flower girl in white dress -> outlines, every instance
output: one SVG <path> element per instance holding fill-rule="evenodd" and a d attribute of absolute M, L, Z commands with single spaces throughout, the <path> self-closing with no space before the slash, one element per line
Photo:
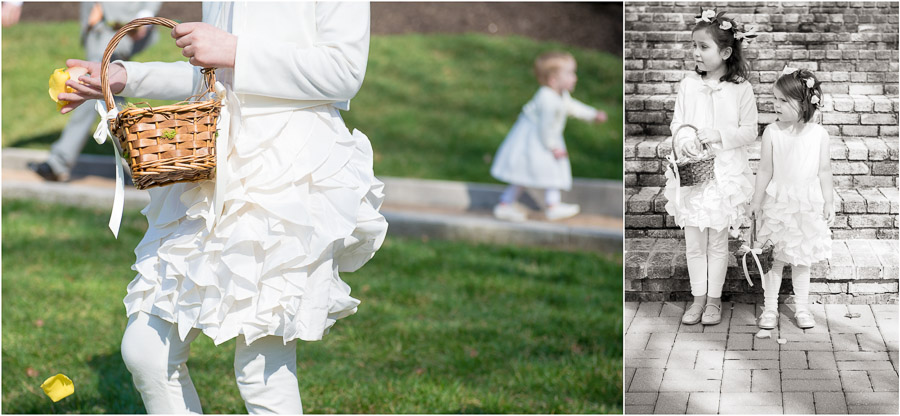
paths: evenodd
<path fill-rule="evenodd" d="M 340 115 L 362 84 L 367 62 L 369 41 L 369 7 L 368 3 L 306 2 L 273 3 L 224 2 L 203 4 L 203 22 L 181 23 L 171 33 L 190 63 L 113 62 L 109 70 L 112 92 L 126 96 L 179 100 L 194 94 L 199 78 L 199 67 L 218 68 L 216 77 L 224 87 L 225 104 L 217 128 L 227 147 L 217 155 L 216 181 L 181 183 L 150 189 L 150 204 L 142 211 L 150 226 L 136 249 L 135 276 L 123 301 L 129 319 L 122 342 L 122 355 L 149 413 L 202 413 L 186 364 L 191 343 L 201 332 L 218 344 L 236 338 L 234 369 L 239 390 L 249 413 L 301 414 L 302 410 L 296 372 L 296 340 L 319 341 L 338 320 L 354 313 L 359 303 L 338 273 L 360 269 L 381 245 L 388 225 L 378 210 L 383 199 L 383 184 L 374 177 L 372 148 L 365 134 L 347 129 Z M 88 99 L 100 99 L 98 63 L 70 60 L 67 65 L 87 67 L 92 75 L 87 85 L 68 81 L 75 92 L 58 98 L 72 102 L 64 113 Z"/>
<path fill-rule="evenodd" d="M 572 181 L 571 168 L 563 136 L 567 117 L 572 116 L 587 121 L 603 122 L 607 118 L 606 114 L 580 102 L 570 96 L 577 82 L 575 59 L 569 53 L 549 52 L 538 57 L 535 62 L 535 74 L 541 86 L 532 99 L 524 106 L 518 119 L 499 148 L 492 164 L 491 173 L 494 178 L 510 184 L 501 196 L 499 204 L 494 207 L 494 214 L 497 218 L 513 221 L 524 221 L 526 215 L 514 205 L 524 187 L 545 189 L 545 216 L 552 221 L 577 215 L 581 208 L 576 204 L 561 203 L 561 190 L 571 190 Z"/>
<path fill-rule="evenodd" d="M 775 246 L 774 262 L 771 270 L 765 275 L 764 308 L 758 320 L 758 326 L 764 329 L 774 329 L 778 323 L 777 302 L 784 264 L 791 264 L 795 306 L 795 319 L 799 328 L 807 329 L 815 326 L 815 321 L 807 306 L 810 282 L 810 264 L 831 257 L 831 233 L 829 225 L 834 219 L 832 172 L 830 161 L 829 136 L 824 127 L 811 121 L 822 101 L 822 93 L 820 83 L 811 71 L 786 68 L 774 85 L 775 108 L 779 120 L 767 127 L 763 135 L 755 192 L 751 207 L 761 221 L 758 233 L 759 241 L 771 240 Z"/>

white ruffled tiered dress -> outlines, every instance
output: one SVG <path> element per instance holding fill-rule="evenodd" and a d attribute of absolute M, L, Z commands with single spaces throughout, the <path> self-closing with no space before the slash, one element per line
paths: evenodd
<path fill-rule="evenodd" d="M 735 237 L 746 213 L 746 205 L 752 197 L 754 186 L 745 146 L 754 142 L 757 138 L 758 120 L 756 102 L 750 83 L 745 81 L 739 84 L 728 82 L 704 81 L 697 73 L 691 73 L 679 84 L 671 130 L 674 135 L 682 124 L 691 124 L 699 130 L 709 128 L 718 130 L 723 142 L 711 145 L 716 156 L 714 163 L 715 179 L 696 186 L 680 187 L 678 180 L 670 168 L 665 171 L 666 183 L 664 194 L 668 200 L 665 206 L 667 212 L 674 217 L 676 224 L 683 228 L 688 226 L 721 231 L 729 228 Z M 675 140 L 676 149 L 689 137 L 693 137 L 690 129 L 681 129 Z"/>
<path fill-rule="evenodd" d="M 494 178 L 507 183 L 530 188 L 547 189 L 570 190 L 572 185 L 572 176 L 569 158 L 555 158 L 551 149 L 567 150 L 563 136 L 568 115 L 587 121 L 593 120 L 596 116 L 597 110 L 575 99 L 566 91 L 561 94 L 546 86 L 542 86 L 523 108 L 517 120 L 498 149 L 493 161 L 490 173 Z"/>
<path fill-rule="evenodd" d="M 758 234 L 759 241 L 771 240 L 775 245 L 775 259 L 791 264 L 808 266 L 831 257 L 831 231 L 826 222 L 823 212 L 825 202 L 818 173 L 822 146 L 828 144 L 829 136 L 820 124 L 808 124 L 797 134 L 792 134 L 773 122 L 763 133 L 772 141 L 773 176 L 765 191 Z"/>
<path fill-rule="evenodd" d="M 143 211 L 150 226 L 135 251 L 137 277 L 129 284 L 124 301 L 128 315 L 142 311 L 176 324 L 182 340 L 192 328 L 198 328 L 218 344 L 242 334 L 248 344 L 265 335 L 283 336 L 284 340 L 319 340 L 337 320 L 354 313 L 360 301 L 350 296 L 350 287 L 339 277 L 339 271 L 354 271 L 368 261 L 383 242 L 388 224 L 378 211 L 383 199 L 383 184 L 373 175 L 373 152 L 367 136 L 347 129 L 339 114 L 362 83 L 368 49 L 368 5 L 364 3 L 236 3 L 203 3 L 204 20 L 239 35 L 234 69 L 216 71 L 229 93 L 218 128 L 226 134 L 227 146 L 217 157 L 217 181 L 224 174 L 219 190 L 215 181 L 176 184 L 150 190 L 151 201 Z M 154 98 L 185 98 L 195 85 L 197 71 L 187 64 L 125 64 L 129 83 L 124 94 Z M 223 201 L 221 215 L 216 215 L 216 192 Z"/>

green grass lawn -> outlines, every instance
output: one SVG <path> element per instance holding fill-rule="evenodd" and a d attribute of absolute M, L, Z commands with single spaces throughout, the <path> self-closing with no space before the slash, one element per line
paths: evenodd
<path fill-rule="evenodd" d="M 362 303 L 357 314 L 338 322 L 324 341 L 299 344 L 298 369 L 305 412 L 318 413 L 622 413 L 622 257 L 611 259 L 596 254 L 461 243 L 389 238 L 373 260 L 360 271 L 343 275 Z M 107 230 L 108 211 L 6 199 L 2 211 L 2 413 L 137 413 L 145 411 L 120 357 L 119 344 L 126 320 L 122 298 L 134 273 L 128 268 L 134 259 L 133 249 L 147 227 L 145 219 L 136 211 L 126 211 L 118 242 Z M 245 413 L 232 373 L 233 340 L 218 347 L 202 334 L 192 346 L 190 369 L 206 413 Z M 58 372 L 72 377 L 77 393 L 55 404 L 40 391 L 40 382 Z"/>
<path fill-rule="evenodd" d="M 523 38 L 468 34 L 464 35 L 412 35 L 372 36 L 366 80 L 345 116 L 348 126 L 366 133 L 372 141 L 375 152 L 375 170 L 378 175 L 484 182 L 495 182 L 489 175 L 490 161 L 523 106 L 539 88 L 530 71 L 533 59 L 542 52 L 553 49 L 569 50 L 578 60 L 579 83 L 573 96 L 608 113 L 609 122 L 597 125 L 570 119 L 565 134 L 571 157 L 573 175 L 578 177 L 622 179 L 622 59 L 609 54 Z M 24 23 L 3 29 L 3 108 L 2 133 L 4 146 L 48 149 L 66 123 L 66 117 L 55 113 L 55 105 L 47 94 L 47 80 L 54 68 L 62 67 L 66 58 L 84 56 L 78 38 L 78 24 L 74 22 L 58 23 Z M 161 34 L 159 42 L 135 59 L 144 61 L 184 60 L 166 32 Z M 109 145 L 101 147 L 89 140 L 85 153 L 112 154 Z"/>

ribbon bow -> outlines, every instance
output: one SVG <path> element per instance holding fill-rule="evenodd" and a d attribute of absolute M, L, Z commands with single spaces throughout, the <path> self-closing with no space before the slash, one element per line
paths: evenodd
<path fill-rule="evenodd" d="M 106 142 L 107 137 L 111 138 L 114 145 L 115 160 L 116 166 L 116 185 L 112 210 L 109 222 L 109 227 L 116 239 L 119 231 L 124 205 L 124 173 L 120 151 L 120 146 L 115 138 L 109 128 L 110 121 L 115 120 L 119 111 L 114 104 L 112 109 L 106 111 L 104 101 L 96 100 L 95 107 L 101 118 L 93 137 L 98 144 L 102 144 Z"/>
<path fill-rule="evenodd" d="M 233 93 L 228 92 L 223 84 L 217 81 L 214 86 L 214 90 L 217 98 L 221 100 L 220 120 L 228 120 L 224 123 L 220 122 L 221 129 L 216 137 L 216 172 L 214 194 L 213 198 L 212 215 L 207 217 L 207 230 L 211 231 L 214 225 L 223 214 L 224 203 L 229 173 L 226 158 L 228 153 L 230 132 L 231 126 L 239 126 L 240 111 L 236 106 L 237 100 L 233 97 Z"/>
<path fill-rule="evenodd" d="M 676 201 L 681 201 L 680 194 L 681 184 L 680 174 L 677 163 L 674 156 L 675 148 L 675 143 L 673 139 L 673 146 L 672 153 L 668 154 L 666 158 L 669 162 L 675 178 L 676 187 L 675 188 L 676 195 L 675 197 Z"/>
<path fill-rule="evenodd" d="M 742 261 L 743 271 L 746 279 L 751 287 L 754 286 L 752 281 L 750 277 L 747 265 L 747 255 L 750 254 L 755 262 L 757 266 L 761 276 L 765 275 L 760 261 L 758 255 L 763 253 L 763 248 L 751 248 L 745 243 L 740 246 L 740 251 L 743 251 Z M 764 290 L 766 290 L 766 286 L 765 279 L 761 279 L 762 285 Z"/>
<path fill-rule="evenodd" d="M 785 66 L 782 72 L 782 75 L 790 75 L 798 71 L 799 71 L 799 69 L 786 66 Z"/>

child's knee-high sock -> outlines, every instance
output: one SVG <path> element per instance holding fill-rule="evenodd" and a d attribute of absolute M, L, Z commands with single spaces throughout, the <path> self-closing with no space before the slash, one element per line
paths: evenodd
<path fill-rule="evenodd" d="M 806 310 L 808 306 L 808 299 L 810 283 L 810 266 L 792 266 L 792 281 L 796 310 Z"/>
<path fill-rule="evenodd" d="M 501 195 L 500 200 L 501 204 L 510 204 L 515 203 L 522 191 L 522 187 L 515 185 L 509 185 L 504 191 Z"/>
<path fill-rule="evenodd" d="M 710 229 L 708 232 L 707 254 L 708 274 L 708 295 L 712 298 L 721 298 L 727 270 L 729 254 L 728 249 L 728 230 L 717 231 Z"/>
<path fill-rule="evenodd" d="M 692 294 L 695 298 L 701 296 L 706 296 L 708 288 L 707 239 L 707 234 L 706 230 L 702 231 L 697 227 L 686 226 L 684 229 L 686 249 L 686 259 L 689 275 Z"/>
<path fill-rule="evenodd" d="M 777 311 L 778 301 L 778 296 L 782 280 L 783 266 L 784 268 L 785 263 L 775 259 L 769 272 L 765 274 L 762 278 L 765 279 L 764 302 L 764 310 Z"/>
<path fill-rule="evenodd" d="M 545 203 L 547 207 L 553 206 L 559 204 L 561 201 L 561 190 L 557 189 L 545 189 Z"/>

